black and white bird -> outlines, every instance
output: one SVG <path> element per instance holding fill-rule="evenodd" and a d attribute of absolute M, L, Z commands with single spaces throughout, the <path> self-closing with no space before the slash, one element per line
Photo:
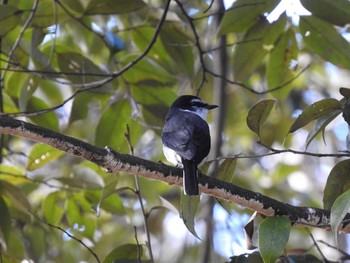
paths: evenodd
<path fill-rule="evenodd" d="M 216 105 L 211 105 L 206 103 L 198 97 L 189 95 L 184 95 L 176 99 L 170 108 L 166 116 L 165 123 L 162 134 L 163 151 L 167 160 L 173 164 L 183 166 L 183 181 L 184 193 L 187 195 L 199 195 L 198 184 L 198 171 L 197 167 L 205 157 L 209 154 L 211 142 L 208 123 L 207 125 L 206 119 L 208 111 L 219 106 Z"/>

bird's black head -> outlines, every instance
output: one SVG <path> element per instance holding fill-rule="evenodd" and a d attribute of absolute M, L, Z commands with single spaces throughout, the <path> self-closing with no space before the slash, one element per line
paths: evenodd
<path fill-rule="evenodd" d="M 201 109 L 211 110 L 219 106 L 215 105 L 211 105 L 205 102 L 198 97 L 197 96 L 187 95 L 183 95 L 176 99 L 172 105 L 173 108 L 178 108 L 184 110 L 194 111 L 195 112 Z"/>

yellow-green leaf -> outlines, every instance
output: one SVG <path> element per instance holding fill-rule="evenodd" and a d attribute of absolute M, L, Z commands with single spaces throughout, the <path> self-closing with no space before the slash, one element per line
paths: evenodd
<path fill-rule="evenodd" d="M 299 27 L 305 44 L 307 48 L 311 50 L 320 56 L 327 61 L 344 68 L 350 69 L 350 43 L 335 29 L 333 25 L 319 18 L 312 16 L 300 16 L 300 23 Z"/>
<path fill-rule="evenodd" d="M 190 196 L 184 195 L 183 191 L 181 194 L 181 199 L 180 203 L 181 209 L 180 207 L 181 214 L 181 218 L 182 218 L 184 223 L 187 228 L 196 238 L 200 239 L 200 238 L 196 232 L 195 227 L 195 216 L 197 212 L 199 204 L 200 199 L 199 196 Z"/>
<path fill-rule="evenodd" d="M 27 160 L 27 164 L 26 168 L 28 171 L 32 171 L 37 169 L 57 159 L 63 155 L 65 153 L 62 151 L 60 151 L 47 145 L 43 144 L 37 144 L 32 147 Z"/>

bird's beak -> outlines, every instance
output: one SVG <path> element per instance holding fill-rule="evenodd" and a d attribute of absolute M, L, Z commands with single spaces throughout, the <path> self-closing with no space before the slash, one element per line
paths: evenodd
<path fill-rule="evenodd" d="M 218 107 L 218 105 L 211 105 L 209 104 L 205 107 L 209 110 L 211 110 Z"/>

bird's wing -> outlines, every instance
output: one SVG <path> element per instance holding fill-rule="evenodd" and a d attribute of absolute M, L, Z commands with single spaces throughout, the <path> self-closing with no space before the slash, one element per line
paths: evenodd
<path fill-rule="evenodd" d="M 210 139 L 209 128 L 206 122 L 201 119 L 198 115 L 191 113 L 187 112 L 180 115 L 176 114 L 168 118 L 163 129 L 162 138 L 163 144 L 169 148 L 173 149 L 175 151 L 182 157 L 189 160 L 193 160 L 195 156 L 198 157 L 194 161 L 197 163 L 201 162 L 207 155 L 210 149 Z"/>

